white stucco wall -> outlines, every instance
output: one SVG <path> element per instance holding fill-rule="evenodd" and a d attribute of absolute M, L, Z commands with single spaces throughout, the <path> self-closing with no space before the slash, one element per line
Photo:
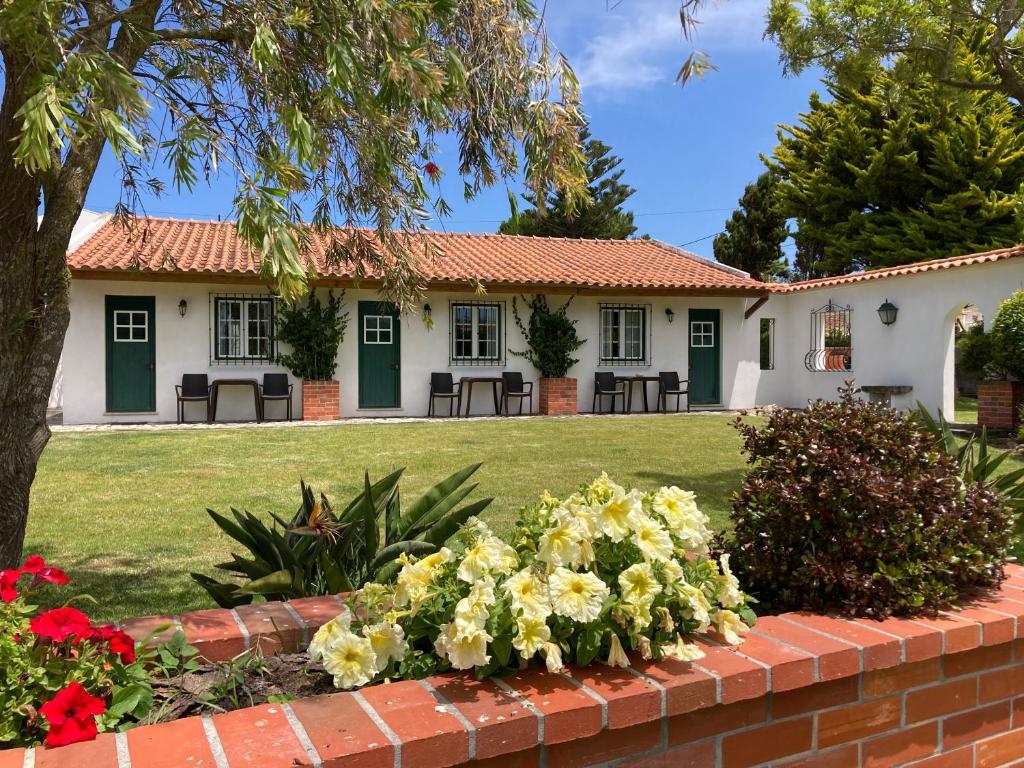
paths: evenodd
<path fill-rule="evenodd" d="M 64 423 L 172 421 L 176 418 L 174 388 L 183 373 L 208 373 L 211 378 L 261 378 L 264 372 L 285 370 L 275 365 L 227 365 L 210 361 L 210 294 L 265 293 L 259 289 L 225 285 L 124 280 L 110 281 L 76 279 L 71 286 L 71 323 L 65 343 L 63 390 Z M 759 387 L 757 320 L 743 320 L 743 312 L 754 300 L 742 298 L 576 296 L 569 311 L 586 343 L 577 354 L 581 361 L 568 373 L 579 380 L 579 409 L 591 410 L 595 370 L 656 375 L 660 370 L 676 370 L 687 378 L 688 311 L 691 307 L 721 309 L 721 405 L 730 409 L 754 406 Z M 525 359 L 507 353 L 504 367 L 449 365 L 449 301 L 479 299 L 471 294 L 428 292 L 425 301 L 431 304 L 434 327 L 428 331 L 419 313 L 401 318 L 401 408 L 362 410 L 358 404 L 358 301 L 376 300 L 375 291 L 349 289 L 345 295 L 345 307 L 349 314 L 349 326 L 338 354 L 336 378 L 340 381 L 342 416 L 411 416 L 426 415 L 430 372 L 451 370 L 453 377 L 499 375 L 502 370 L 521 370 L 526 380 L 536 381 L 537 374 Z M 105 413 L 105 356 L 104 297 L 108 295 L 142 295 L 155 297 L 156 412 L 140 414 Z M 650 365 L 613 368 L 598 365 L 599 305 L 603 303 L 650 304 L 651 342 Z M 230 387 L 222 391 L 217 420 L 253 419 L 250 392 Z M 507 349 L 520 350 L 526 347 L 512 317 L 512 294 L 488 294 L 485 300 L 503 302 Z M 473 413 L 493 413 L 490 385 L 477 384 L 473 391 Z M 297 381 L 294 402 L 296 419 L 301 414 L 301 395 Z M 656 383 L 647 385 L 651 408 L 656 406 Z M 201 406 L 191 405 L 187 413 L 190 419 L 201 418 Z M 178 304 L 182 298 L 189 302 L 185 318 L 179 317 Z M 634 392 L 634 408 L 641 408 L 639 385 Z M 552 296 L 552 304 L 560 305 L 567 296 Z M 273 419 L 284 406 L 271 404 Z M 674 323 L 667 320 L 666 307 L 675 313 Z M 446 411 L 446 404 L 438 399 L 438 411 Z"/>
<path fill-rule="evenodd" d="M 955 317 L 966 304 L 976 304 L 989 326 L 1001 301 L 1024 286 L 1024 259 L 1016 259 L 872 280 L 832 287 L 810 289 L 774 296 L 754 317 L 776 317 L 776 370 L 761 377 L 756 398 L 759 404 L 774 403 L 790 407 L 804 407 L 811 398 L 835 398 L 837 388 L 847 379 L 854 379 L 857 385 L 912 385 L 912 393 L 892 399 L 894 407 L 913 408 L 918 400 L 932 410 L 952 414 L 954 397 L 953 364 L 953 331 Z M 810 312 L 830 302 L 852 306 L 852 372 L 809 372 L 803 360 L 810 347 Z M 882 324 L 876 310 L 887 299 L 899 308 L 896 322 L 888 327 Z"/>

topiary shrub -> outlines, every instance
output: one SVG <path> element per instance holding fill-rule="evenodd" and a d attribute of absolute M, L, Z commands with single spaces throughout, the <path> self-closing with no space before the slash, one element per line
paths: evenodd
<path fill-rule="evenodd" d="M 955 459 L 937 448 L 934 439 L 916 421 L 887 408 L 859 400 L 848 383 L 837 402 L 815 401 L 803 412 L 778 411 L 761 427 L 737 421 L 751 468 L 733 504 L 731 538 L 724 545 L 749 592 L 775 610 L 806 610 L 873 617 L 934 611 L 954 600 L 970 588 L 994 585 L 1003 577 L 1003 563 L 1013 543 L 1013 517 L 1002 498 L 976 483 L 962 484 Z"/>
<path fill-rule="evenodd" d="M 1024 379 L 1024 290 L 1020 290 L 1001 303 L 992 324 L 992 352 L 996 364 L 1017 379 Z"/>

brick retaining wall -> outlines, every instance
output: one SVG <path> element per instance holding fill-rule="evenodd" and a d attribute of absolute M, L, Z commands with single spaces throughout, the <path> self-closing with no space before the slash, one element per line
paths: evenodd
<path fill-rule="evenodd" d="M 977 387 L 978 424 L 991 428 L 1011 430 L 1020 426 L 1021 410 L 1024 406 L 1024 382 L 978 380 Z"/>
<path fill-rule="evenodd" d="M 302 417 L 304 421 L 338 420 L 340 416 L 340 383 L 335 380 L 316 381 L 310 380 L 302 380 Z"/>
<path fill-rule="evenodd" d="M 628 671 L 597 665 L 558 676 L 534 668 L 502 680 L 475 681 L 468 675 L 448 674 L 417 682 L 402 682 L 140 728 L 59 749 L 0 751 L 0 768 L 51 767 L 127 768 L 257 766 L 288 768 L 296 766 L 411 768 L 458 765 L 494 767 L 614 765 L 635 768 L 845 768 L 849 766 L 913 766 L 917 768 L 989 768 L 1024 764 L 1024 568 L 1009 566 L 1010 578 L 1000 590 L 934 618 L 877 622 L 798 614 L 764 617 L 739 649 L 700 640 L 707 656 L 696 663 L 635 661 Z M 338 612 L 340 602 L 330 597 L 125 621 L 123 627 L 139 639 L 164 622 L 179 626 L 207 658 L 224 659 L 257 645 L 266 652 L 303 645 L 315 629 Z"/>
<path fill-rule="evenodd" d="M 577 380 L 573 378 L 543 378 L 539 379 L 539 413 L 546 415 L 574 415 L 578 413 L 577 402 Z"/>

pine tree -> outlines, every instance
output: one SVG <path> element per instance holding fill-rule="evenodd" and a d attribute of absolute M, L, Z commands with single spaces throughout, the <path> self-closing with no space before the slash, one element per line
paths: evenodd
<path fill-rule="evenodd" d="M 796 221 L 796 271 L 803 277 L 817 277 L 933 259 L 1011 245 L 1022 240 L 1022 185 L 1024 181 L 1024 116 L 1002 93 L 950 89 L 923 75 L 915 88 L 907 88 L 892 72 L 880 69 L 854 87 L 831 77 L 825 82 L 831 101 L 814 94 L 798 125 L 780 127 L 778 147 L 768 165 L 778 173 L 781 212 Z"/>
<path fill-rule="evenodd" d="M 589 191 L 593 202 L 571 216 L 565 195 L 560 191 L 548 193 L 545 211 L 538 211 L 536 195 L 528 192 L 523 198 L 533 207 L 523 211 L 513 211 L 513 215 L 500 225 L 499 232 L 503 234 L 596 239 L 627 239 L 636 232 L 633 213 L 622 209 L 622 205 L 635 193 L 634 189 L 620 180 L 624 172 L 620 167 L 622 159 L 611 154 L 611 147 L 596 139 L 591 139 L 589 129 L 584 128 L 581 133 L 581 142 L 584 147 Z"/>
<path fill-rule="evenodd" d="M 748 272 L 755 278 L 768 281 L 787 277 L 788 270 L 780 244 L 788 237 L 787 221 L 778 204 L 778 180 L 774 171 L 766 171 L 753 183 L 748 185 L 739 201 L 739 207 L 725 224 L 725 231 L 714 239 L 713 244 L 715 258 L 720 262 Z"/>

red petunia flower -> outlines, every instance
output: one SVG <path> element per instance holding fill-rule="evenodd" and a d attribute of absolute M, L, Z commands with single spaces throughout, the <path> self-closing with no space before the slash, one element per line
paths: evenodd
<path fill-rule="evenodd" d="M 45 741 L 47 747 L 57 747 L 82 741 L 93 740 L 97 734 L 97 726 L 95 716 L 103 714 L 107 709 L 103 700 L 88 693 L 80 683 L 72 682 L 40 707 L 40 711 L 50 725 Z"/>
<path fill-rule="evenodd" d="M 58 643 L 70 638 L 75 641 L 94 637 L 96 631 L 91 625 L 88 616 L 77 609 L 70 607 L 51 609 L 30 620 L 30 628 L 32 632 Z"/>
<path fill-rule="evenodd" d="M 8 569 L 4 570 L 0 570 L 0 600 L 6 603 L 11 602 L 18 597 L 18 593 L 16 589 L 16 583 L 22 574 L 20 570 L 14 569 Z"/>
<path fill-rule="evenodd" d="M 134 663 L 136 659 L 135 641 L 131 636 L 122 631 L 115 631 L 109 638 L 109 646 L 111 651 L 119 655 L 122 663 L 126 665 Z"/>
<path fill-rule="evenodd" d="M 26 560 L 22 568 L 22 572 L 34 575 L 34 583 L 46 582 L 59 585 L 67 584 L 70 580 L 62 570 L 46 565 L 45 560 L 39 555 L 31 555 Z"/>

